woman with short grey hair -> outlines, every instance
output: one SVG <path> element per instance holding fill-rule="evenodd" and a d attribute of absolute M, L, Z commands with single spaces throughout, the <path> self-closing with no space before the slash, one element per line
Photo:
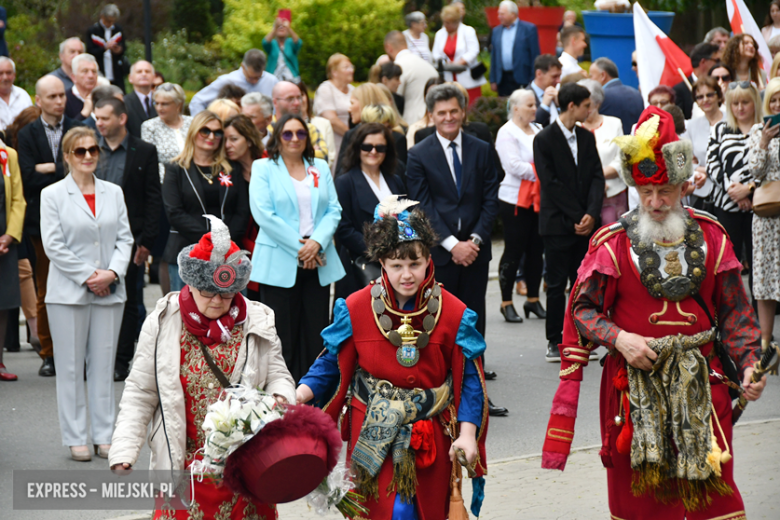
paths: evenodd
<path fill-rule="evenodd" d="M 141 130 L 141 136 L 143 140 L 156 146 L 158 154 L 160 182 L 164 182 L 165 164 L 170 163 L 183 149 L 185 139 L 193 117 L 182 114 L 187 97 L 181 85 L 166 82 L 157 87 L 153 92 L 152 97 L 158 116 L 142 123 Z M 163 207 L 161 211 L 159 233 L 152 251 L 153 258 L 161 258 L 167 243 L 170 227 Z M 170 292 L 170 282 L 168 272 L 168 263 L 161 261 L 159 265 L 159 279 L 163 294 Z"/>
<path fill-rule="evenodd" d="M 594 134 L 606 184 L 606 190 L 602 207 L 601 217 L 603 225 L 611 224 L 617 221 L 622 214 L 628 211 L 628 196 L 627 187 L 618 174 L 621 156 L 619 148 L 613 141 L 615 137 L 624 135 L 621 119 L 615 117 L 600 115 L 599 109 L 604 99 L 604 92 L 600 83 L 591 79 L 584 79 L 577 82 L 588 89 L 591 95 L 591 114 L 581 126 Z"/>
<path fill-rule="evenodd" d="M 427 20 L 425 14 L 419 11 L 415 11 L 406 15 L 405 20 L 408 29 L 403 32 L 408 48 L 412 53 L 417 55 L 426 61 L 432 64 L 432 57 L 430 49 L 430 41 L 428 36 L 425 32 L 427 25 Z"/>

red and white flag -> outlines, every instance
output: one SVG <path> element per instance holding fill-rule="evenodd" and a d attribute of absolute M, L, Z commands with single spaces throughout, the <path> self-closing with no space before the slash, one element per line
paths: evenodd
<path fill-rule="evenodd" d="M 672 87 L 691 75 L 693 70 L 689 57 L 664 33 L 651 21 L 637 1 L 633 6 L 634 16 L 634 26 L 638 73 L 640 88 L 646 106 L 647 104 L 647 94 L 657 86 L 662 84 Z"/>
<path fill-rule="evenodd" d="M 727 12 L 730 22 L 734 34 L 750 34 L 758 45 L 758 50 L 762 63 L 762 67 L 768 76 L 771 68 L 772 58 L 769 48 L 758 26 L 749 10 L 743 0 L 726 0 L 726 4 Z"/>

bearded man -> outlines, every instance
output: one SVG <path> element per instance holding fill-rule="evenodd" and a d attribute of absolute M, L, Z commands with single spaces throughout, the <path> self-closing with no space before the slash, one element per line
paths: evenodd
<path fill-rule="evenodd" d="M 617 138 L 625 157 L 620 177 L 639 192 L 641 206 L 594 235 L 572 292 L 561 346 L 561 382 L 554 399 L 545 441 L 542 466 L 563 471 L 573 437 L 580 382 L 591 351 L 601 345 L 606 347 L 600 397 L 601 457 L 607 473 L 611 519 L 734 520 L 745 519 L 744 504 L 733 478 L 733 463 L 731 459 L 732 409 L 729 388 L 737 392 L 741 377 L 746 399 L 758 400 L 766 381 L 750 382 L 760 349 L 760 332 L 740 276 L 742 267 L 723 228 L 713 216 L 680 205 L 692 173 L 692 143 L 677 139 L 671 115 L 651 105 L 642 113 L 635 136 Z"/>

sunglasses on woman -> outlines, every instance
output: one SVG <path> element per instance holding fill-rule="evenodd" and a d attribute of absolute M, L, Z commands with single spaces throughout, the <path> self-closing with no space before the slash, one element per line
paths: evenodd
<path fill-rule="evenodd" d="M 281 134 L 282 139 L 286 141 L 291 141 L 294 134 L 300 142 L 308 138 L 308 132 L 302 129 L 295 132 L 290 130 L 284 131 Z"/>
<path fill-rule="evenodd" d="M 90 156 L 94 157 L 99 155 L 100 151 L 99 146 L 95 145 L 88 148 L 82 147 L 77 148 L 73 149 L 70 153 L 74 156 L 79 159 L 83 159 L 86 155 L 87 152 L 89 152 Z"/>
<path fill-rule="evenodd" d="M 376 150 L 376 152 L 381 154 L 387 152 L 387 146 L 382 144 L 376 145 L 368 143 L 364 143 L 360 145 L 360 149 L 365 152 L 370 153 L 372 150 Z"/>
<path fill-rule="evenodd" d="M 222 300 L 233 300 L 237 293 L 214 293 L 202 291 L 198 290 L 199 294 L 204 298 L 208 299 L 212 299 L 218 295 Z"/>
<path fill-rule="evenodd" d="M 224 137 L 224 132 L 222 129 L 214 130 L 210 129 L 207 127 L 202 127 L 198 132 L 203 138 L 207 138 L 213 135 L 216 139 L 220 139 Z"/>
<path fill-rule="evenodd" d="M 722 76 L 713 74 L 711 77 L 715 79 L 720 82 L 729 82 L 731 81 L 731 77 L 729 74 L 723 75 Z"/>
<path fill-rule="evenodd" d="M 729 83 L 728 88 L 728 90 L 734 90 L 738 87 L 743 89 L 747 89 L 751 87 L 751 82 L 749 81 L 743 81 L 739 82 L 733 82 Z"/>
<path fill-rule="evenodd" d="M 707 99 L 712 99 L 716 97 L 718 95 L 714 92 L 709 92 L 705 94 L 700 94 L 695 97 L 696 102 L 702 101 L 706 98 Z"/>

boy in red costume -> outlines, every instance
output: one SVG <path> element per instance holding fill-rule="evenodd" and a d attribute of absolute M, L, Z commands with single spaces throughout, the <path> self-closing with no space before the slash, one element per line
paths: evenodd
<path fill-rule="evenodd" d="M 339 299 L 334 306 L 334 323 L 322 332 L 326 349 L 301 382 L 297 392 L 298 404 L 313 400 L 336 420 L 341 419 L 342 438 L 348 442 L 348 458 L 355 474 L 358 491 L 367 497 L 368 517 L 374 520 L 438 520 L 448 517 L 452 463 L 458 453 L 465 457 L 480 478 L 486 473 L 485 440 L 488 425 L 487 396 L 480 358 L 486 346 L 483 337 L 475 330 L 476 314 L 435 282 L 430 250 L 436 243 L 436 236 L 423 212 L 406 210 L 417 202 L 397 200 L 395 195 L 377 205 L 374 223 L 365 229 L 369 257 L 383 266 L 381 278 L 346 299 Z M 485 485 L 481 478 L 474 481 L 477 487 Z"/>
<path fill-rule="evenodd" d="M 690 142 L 677 140 L 671 115 L 651 105 L 642 113 L 635 135 L 617 138 L 625 156 L 621 176 L 627 185 L 637 188 L 642 205 L 622 217 L 618 223 L 602 228 L 592 237 L 589 251 L 580 267 L 565 322 L 561 356 L 561 382 L 555 397 L 543 450 L 543 468 L 564 470 L 573 437 L 580 382 L 591 351 L 603 344 L 610 352 L 605 358 L 600 397 L 600 419 L 603 445 L 600 455 L 607 470 L 610 516 L 617 520 L 745 519 L 744 505 L 734 480 L 731 452 L 732 410 L 729 387 L 738 388 L 738 377 L 743 379 L 746 399 L 758 400 L 766 381 L 749 382 L 759 349 L 760 333 L 740 277 L 741 267 L 724 230 L 712 216 L 681 206 L 681 197 L 692 174 Z"/>

